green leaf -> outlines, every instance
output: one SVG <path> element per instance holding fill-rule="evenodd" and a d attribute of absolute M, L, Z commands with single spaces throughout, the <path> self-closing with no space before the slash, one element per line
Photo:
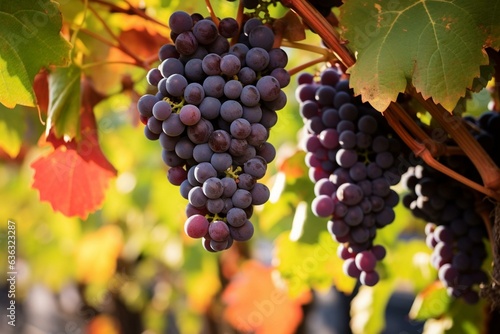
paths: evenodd
<path fill-rule="evenodd" d="M 32 86 L 35 75 L 39 72 L 40 68 L 52 65 L 66 66 L 69 62 L 69 53 L 71 46 L 60 34 L 62 19 L 56 3 L 50 0 L 41 0 L 35 1 L 25 0 L 17 1 L 0 1 L 0 21 L 2 25 L 0 32 L 0 45 L 2 45 L 0 56 L 0 102 L 10 109 L 18 105 L 35 106 L 35 97 Z"/>
<path fill-rule="evenodd" d="M 446 313 L 450 305 L 451 300 L 447 293 L 446 288 L 441 284 L 437 283 L 431 285 L 426 289 L 417 295 L 410 310 L 409 315 L 412 320 L 426 320 L 430 318 L 437 318 Z"/>
<path fill-rule="evenodd" d="M 57 137 L 66 137 L 69 139 L 79 136 L 80 124 L 81 90 L 81 69 L 73 64 L 68 67 L 64 67 L 58 68 L 49 75 L 49 104 L 47 124 L 47 132 L 53 127 Z"/>
<path fill-rule="evenodd" d="M 0 105 L 0 148 L 4 150 L 11 158 L 15 158 L 19 154 L 22 144 L 23 136 L 25 129 L 25 122 L 21 111 L 15 109 L 21 109 L 18 107 L 13 110 L 8 109 L 2 105 Z"/>
<path fill-rule="evenodd" d="M 477 304 L 470 305 L 459 299 L 450 302 L 450 306 L 447 310 L 446 314 L 436 319 L 432 318 L 426 321 L 423 334 L 478 334 L 488 332 L 488 325 L 490 312 L 488 310 L 487 302 L 485 299 L 481 299 Z"/>
<path fill-rule="evenodd" d="M 489 307 L 484 299 L 480 299 L 479 303 L 474 305 L 470 305 L 461 300 L 457 300 L 453 303 L 450 311 L 450 315 L 453 319 L 453 324 L 451 328 L 444 333 L 450 334 L 476 334 L 485 333 L 488 327 L 488 312 L 484 311 Z"/>
<path fill-rule="evenodd" d="M 432 266 L 430 260 L 431 251 L 426 245 L 424 240 L 415 239 L 413 240 L 401 240 L 389 249 L 387 257 L 378 265 L 384 269 L 383 272 L 391 279 L 402 281 L 411 282 L 415 290 L 419 291 L 435 281 L 437 275 L 436 271 Z"/>
<path fill-rule="evenodd" d="M 479 117 L 483 113 L 488 110 L 488 105 L 491 100 L 491 93 L 486 89 L 484 89 L 479 92 L 471 94 L 471 98 L 466 100 L 466 106 L 467 114 L 475 117 Z"/>
<path fill-rule="evenodd" d="M 364 0 L 350 0 L 341 7 L 341 21 L 343 25 L 344 36 L 349 42 L 351 49 L 357 53 L 357 63 L 350 68 L 351 84 L 356 94 L 361 94 L 364 101 L 369 101 L 378 111 L 384 111 L 389 105 L 391 101 L 395 101 L 399 92 L 404 92 L 409 82 L 426 98 L 431 98 L 449 111 L 453 110 L 459 99 L 465 95 L 467 88 L 472 88 L 473 79 L 480 76 L 480 65 L 488 65 L 488 58 L 483 49 L 484 45 L 499 41 L 490 34 L 499 27 L 490 14 L 491 2 L 487 0 L 476 1 L 462 0 L 452 1 L 430 0 L 407 0 L 403 1 L 383 0 L 375 2 Z M 492 8 L 495 13 L 500 9 Z"/>
<path fill-rule="evenodd" d="M 282 277 L 287 281 L 291 295 L 296 296 L 312 288 L 322 290 L 329 289 L 333 283 L 339 290 L 349 294 L 354 288 L 356 281 L 343 273 L 342 268 L 343 261 L 337 256 L 337 248 L 338 244 L 333 241 L 331 236 L 326 230 L 319 235 L 319 241 L 315 244 L 305 243 L 291 240 L 288 233 L 284 232 L 275 240 L 275 255 L 274 259 L 277 265 L 276 267 Z"/>
<path fill-rule="evenodd" d="M 373 287 L 361 286 L 356 296 L 351 303 L 351 325 L 353 333 L 374 334 L 381 333 L 385 327 L 385 313 L 388 302 L 396 286 L 394 280 L 382 280 Z"/>

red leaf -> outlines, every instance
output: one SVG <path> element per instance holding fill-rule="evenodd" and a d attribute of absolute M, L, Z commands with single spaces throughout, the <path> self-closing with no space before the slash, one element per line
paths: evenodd
<path fill-rule="evenodd" d="M 82 156 L 77 150 L 64 146 L 60 146 L 51 153 L 33 162 L 31 166 L 35 171 L 33 187 L 39 190 L 40 194 L 40 200 L 50 202 L 54 211 L 59 211 L 67 216 L 78 216 L 85 219 L 89 213 L 98 209 L 103 201 L 110 179 L 116 175 L 116 170 L 104 167 L 102 160 L 103 156 L 101 151 L 96 149 L 92 155 Z M 107 164 L 112 167 L 107 160 Z"/>
<path fill-rule="evenodd" d="M 33 188 L 38 189 L 40 193 L 40 200 L 50 202 L 54 211 L 59 211 L 67 216 L 78 216 L 85 219 L 89 213 L 98 209 L 103 201 L 110 179 L 116 176 L 117 171 L 105 157 L 99 146 L 97 125 L 93 111 L 93 106 L 103 99 L 102 95 L 98 94 L 86 79 L 82 84 L 83 88 L 82 97 L 83 104 L 80 111 L 81 139 L 74 139 L 68 142 L 56 137 L 51 129 L 45 141 L 52 143 L 55 150 L 46 156 L 38 159 L 30 165 L 35 171 Z"/>
<path fill-rule="evenodd" d="M 122 42 L 136 55 L 142 58 L 146 59 L 157 56 L 158 49 L 164 44 L 165 44 L 171 41 L 156 32 L 151 32 L 143 27 L 138 26 L 132 29 L 122 31 L 119 37 Z"/>
<path fill-rule="evenodd" d="M 245 332 L 255 332 L 255 334 L 283 334 L 294 333 L 304 316 L 300 305 L 310 300 L 310 295 L 308 294 L 297 299 L 292 299 L 288 294 L 287 290 L 283 286 L 277 285 L 272 276 L 273 268 L 267 267 L 256 261 L 251 260 L 245 263 L 238 274 L 234 276 L 230 283 L 224 291 L 222 298 L 228 305 L 224 312 L 224 316 L 227 321 L 238 330 Z"/>

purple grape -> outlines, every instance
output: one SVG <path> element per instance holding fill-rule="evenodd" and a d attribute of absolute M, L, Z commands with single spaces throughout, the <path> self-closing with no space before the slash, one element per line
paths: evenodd
<path fill-rule="evenodd" d="M 246 241 L 250 240 L 254 233 L 254 227 L 252 223 L 248 220 L 246 220 L 243 225 L 239 227 L 234 227 L 232 226 L 228 229 L 230 229 L 230 235 L 234 240 L 243 242 Z"/>
<path fill-rule="evenodd" d="M 187 12 L 181 11 L 175 11 L 170 15 L 169 22 L 169 26 L 172 31 L 177 34 L 180 34 L 191 29 L 193 25 L 193 21 L 191 17 Z"/>
<path fill-rule="evenodd" d="M 209 224 L 208 233 L 211 239 L 217 241 L 221 242 L 226 240 L 229 236 L 230 232 L 229 228 L 225 222 L 220 220 L 214 220 Z"/>
<path fill-rule="evenodd" d="M 331 196 L 324 195 L 320 195 L 316 197 L 315 197 L 312 202 L 311 204 L 311 208 L 314 214 L 315 215 L 319 217 L 328 217 L 332 215 L 334 211 L 334 203 L 331 197 Z"/>

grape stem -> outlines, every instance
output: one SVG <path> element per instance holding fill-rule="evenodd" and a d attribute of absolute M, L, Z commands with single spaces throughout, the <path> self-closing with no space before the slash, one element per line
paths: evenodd
<path fill-rule="evenodd" d="M 415 140 L 403 127 L 400 122 L 399 115 L 396 110 L 399 110 L 396 108 L 388 108 L 384 115 L 391 126 L 410 149 L 414 152 L 417 157 L 421 157 L 429 166 L 467 186 L 492 198 L 498 201 L 500 200 L 500 194 L 463 176 L 437 161 L 426 145 Z"/>
<path fill-rule="evenodd" d="M 210 0 L 205 0 L 206 6 L 209 13 L 213 22 L 214 22 L 217 27 L 219 26 L 220 21 L 217 16 L 210 2 Z"/>
<path fill-rule="evenodd" d="M 396 115 L 398 120 L 401 121 L 408 131 L 413 134 L 414 138 L 418 141 L 424 144 L 425 147 L 430 151 L 433 156 L 437 156 L 442 155 L 445 150 L 446 145 L 437 142 L 431 139 L 428 135 L 421 127 L 416 124 L 414 120 L 399 104 L 395 103 L 391 103 L 388 109 L 384 112 L 384 116 L 389 112 Z"/>
<path fill-rule="evenodd" d="M 82 65 L 81 68 L 85 70 L 86 69 L 88 69 L 94 67 L 106 65 L 111 65 L 115 64 L 128 65 L 136 66 L 139 65 L 135 62 L 119 61 L 100 61 L 96 62 L 88 63 Z"/>
<path fill-rule="evenodd" d="M 236 20 L 238 24 L 240 30 L 236 36 L 232 37 L 231 40 L 230 44 L 233 45 L 237 43 L 238 43 L 239 36 L 243 28 L 244 10 L 243 2 L 241 1 L 239 1 L 239 3 L 236 16 Z"/>
<path fill-rule="evenodd" d="M 281 3 L 285 6 L 290 8 L 300 16 L 306 24 L 310 27 L 324 40 L 325 44 L 331 48 L 341 62 L 348 68 L 354 65 L 355 61 L 354 57 L 345 46 L 343 42 L 341 42 L 340 37 L 331 24 L 310 4 L 306 1 L 300 0 L 281 0 Z"/>
<path fill-rule="evenodd" d="M 132 5 L 129 1 L 125 0 L 124 1 L 128 6 L 128 8 L 124 8 L 104 0 L 89 0 L 87 1 L 97 3 L 103 5 L 104 5 L 110 8 L 110 13 L 121 13 L 129 15 L 136 15 L 144 19 L 155 23 L 163 27 L 168 28 L 168 26 L 145 13 L 145 11 Z M 87 0 L 83 0 L 81 1 L 85 1 Z"/>
<path fill-rule="evenodd" d="M 320 57 L 300 65 L 289 70 L 288 71 L 290 75 L 291 76 L 292 76 L 305 69 L 320 63 L 323 63 L 329 60 L 329 57 L 326 55 L 324 55 Z"/>
<path fill-rule="evenodd" d="M 331 55 L 332 54 L 328 49 L 303 43 L 294 42 L 286 40 L 282 40 L 281 44 L 282 45 L 280 46 L 293 48 L 311 52 L 319 54 L 325 56 Z"/>
<path fill-rule="evenodd" d="M 500 190 L 500 171 L 489 155 L 484 150 L 481 146 L 468 131 L 461 117 L 451 114 L 441 106 L 436 104 L 425 98 L 414 90 L 410 94 L 428 110 L 434 119 L 436 119 L 443 128 L 455 141 L 459 145 L 475 166 L 480 174 L 485 186 L 494 190 Z M 498 195 L 493 197 L 498 198 Z"/>
<path fill-rule="evenodd" d="M 99 35 L 86 29 L 82 31 L 103 42 L 110 46 L 115 47 L 119 49 L 126 54 L 135 60 L 138 66 L 148 69 L 148 65 L 127 47 L 118 37 L 118 36 L 113 33 L 105 21 L 93 7 L 89 5 L 88 8 L 101 23 L 106 31 L 117 44 L 110 42 L 104 39 Z"/>

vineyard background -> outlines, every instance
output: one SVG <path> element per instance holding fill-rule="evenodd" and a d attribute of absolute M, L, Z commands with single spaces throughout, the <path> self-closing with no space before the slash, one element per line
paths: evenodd
<path fill-rule="evenodd" d="M 279 121 L 272 130 L 270 140 L 278 150 L 277 158 L 269 166 L 264 182 L 271 190 L 271 200 L 255 210 L 253 221 L 257 231 L 250 242 L 238 244 L 219 254 L 205 252 L 198 241 L 187 238 L 184 233 L 185 203 L 177 187 L 168 183 L 159 143 L 145 139 L 136 108 L 137 98 L 151 90 L 145 79 L 147 68 L 155 66 L 159 46 L 169 42 L 168 17 L 175 9 L 209 15 L 204 2 L 114 0 L 62 1 L 56 2 L 39 0 L 51 20 L 28 13 L 26 24 L 33 30 L 22 37 L 31 42 L 45 33 L 59 59 L 39 58 L 35 42 L 23 60 L 29 75 L 52 63 L 50 79 L 43 70 L 35 78 L 36 107 L 25 106 L 35 96 L 17 86 L 14 94 L 0 94 L 0 233 L 0 268 L 7 268 L 7 220 L 16 221 L 17 323 L 15 329 L 6 324 L 7 291 L 7 270 L 0 271 L 1 333 L 236 333 L 252 330 L 259 333 L 479 333 L 487 329 L 493 333 L 496 313 L 489 313 L 488 301 L 482 300 L 477 306 L 451 300 L 436 279 L 437 275 L 429 260 L 431 251 L 425 245 L 424 222 L 414 218 L 400 203 L 396 209 L 396 222 L 378 232 L 377 241 L 388 249 L 388 255 L 380 265 L 382 281 L 374 287 L 359 286 L 342 272 L 342 261 L 337 257 L 336 244 L 326 230 L 326 220 L 314 217 L 308 205 L 315 196 L 304 160 L 305 153 L 298 148 L 303 124 L 295 97 L 296 75 L 285 89 L 288 99 L 286 107 L 278 112 Z M 321 37 L 307 29 L 305 39 L 284 47 L 289 57 L 288 69 L 293 69 L 323 56 L 331 61 L 332 54 L 324 51 Z M 490 90 L 485 89 L 471 95 L 466 104 L 466 115 L 478 116 L 489 107 Z M 290 24 L 289 37 L 299 37 L 295 17 L 280 5 L 270 7 L 272 17 L 282 18 Z M 238 2 L 214 0 L 211 5 L 219 17 L 236 16 Z M 14 76 L 18 68 L 9 64 L 10 55 L 0 56 L 2 76 Z M 312 73 L 319 71 L 321 62 L 303 70 Z M 69 187 L 60 187 L 69 175 L 75 175 Z M 70 44 L 57 39 L 58 30 L 73 47 L 70 54 Z M 31 8 L 31 1 L 19 1 L 19 7 Z M 0 5 L 0 12 L 10 13 L 9 5 Z M 77 139 L 68 142 L 61 139 L 64 135 Z"/>

